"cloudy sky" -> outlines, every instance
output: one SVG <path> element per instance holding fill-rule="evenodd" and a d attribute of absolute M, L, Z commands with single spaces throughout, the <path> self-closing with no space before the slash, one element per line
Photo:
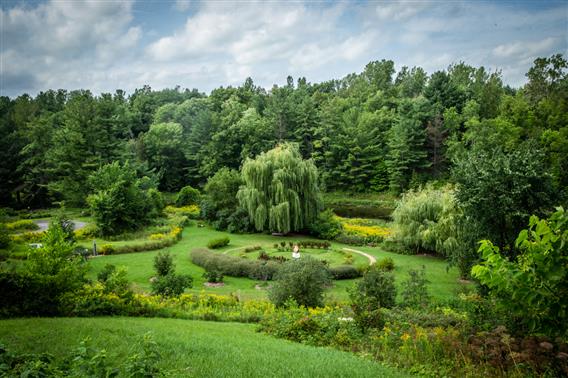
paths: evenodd
<path fill-rule="evenodd" d="M 525 82 L 524 75 L 536 57 L 559 53 L 568 54 L 568 1 L 344 1 L 228 1 L 90 0 L 30 1 L 2 0 L 0 7 L 0 95 L 15 96 L 25 93 L 34 94 L 45 89 L 91 89 L 94 93 L 111 92 L 119 88 L 129 91 L 147 84 L 156 89 L 179 86 L 207 92 L 218 86 L 239 85 L 249 76 L 266 88 L 285 82 L 286 76 L 304 76 L 312 83 L 340 77 L 352 72 L 360 72 L 370 60 L 392 59 L 398 69 L 402 66 L 421 66 L 431 73 L 459 61 L 501 70 L 506 83 L 517 87 Z"/>

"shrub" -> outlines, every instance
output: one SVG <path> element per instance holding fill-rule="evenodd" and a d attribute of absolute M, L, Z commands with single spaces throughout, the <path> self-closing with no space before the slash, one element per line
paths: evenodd
<path fill-rule="evenodd" d="M 256 245 L 254 246 L 244 248 L 244 252 L 247 253 L 260 250 L 263 248 L 259 245 Z"/>
<path fill-rule="evenodd" d="M 200 195 L 199 191 L 190 186 L 185 186 L 179 191 L 175 201 L 176 206 L 179 207 L 186 206 L 195 205 L 199 203 Z"/>
<path fill-rule="evenodd" d="M 166 297 L 178 296 L 182 294 L 187 287 L 192 287 L 193 278 L 187 275 L 179 275 L 175 274 L 175 267 L 172 256 L 168 253 L 158 253 L 154 259 L 154 266 L 157 275 L 151 283 L 152 290 L 153 294 L 160 295 Z"/>
<path fill-rule="evenodd" d="M 223 282 L 223 277 L 224 279 L 223 273 L 217 270 L 208 270 L 203 274 L 203 278 L 205 278 L 207 282 L 212 283 L 219 283 Z"/>
<path fill-rule="evenodd" d="M 162 215 L 162 213 L 165 207 L 165 202 L 162 193 L 158 190 L 154 188 L 150 188 L 147 192 L 148 199 L 151 204 L 151 206 L 153 210 L 153 216 L 158 216 Z"/>
<path fill-rule="evenodd" d="M 87 224 L 86 226 L 80 229 L 74 231 L 74 235 L 76 240 L 80 240 L 91 239 L 95 237 L 99 234 L 99 231 L 96 225 L 97 224 Z"/>
<path fill-rule="evenodd" d="M 427 305 L 430 297 L 428 292 L 427 285 L 429 282 L 425 277 L 425 266 L 422 266 L 421 271 L 412 269 L 408 271 L 409 275 L 408 280 L 402 283 L 403 291 L 402 289 L 403 304 L 408 307 L 418 307 Z"/>
<path fill-rule="evenodd" d="M 103 255 L 108 255 L 115 254 L 117 251 L 113 245 L 109 244 L 103 244 L 97 251 L 97 253 Z"/>
<path fill-rule="evenodd" d="M 179 275 L 172 273 L 164 276 L 159 276 L 154 279 L 151 284 L 153 294 L 162 296 L 167 297 L 176 297 L 180 295 L 184 292 L 186 288 L 191 288 L 193 280 L 191 276 L 185 275 Z"/>
<path fill-rule="evenodd" d="M 200 215 L 201 211 L 199 206 L 194 204 L 195 205 L 191 205 L 180 207 L 167 206 L 164 210 L 167 214 L 174 215 L 181 215 L 191 219 L 198 219 Z"/>
<path fill-rule="evenodd" d="M 175 268 L 173 261 L 173 258 L 170 253 L 160 253 L 155 256 L 154 261 L 154 267 L 156 272 L 158 276 L 165 276 L 173 272 Z"/>
<path fill-rule="evenodd" d="M 43 247 L 29 254 L 28 260 L 21 269 L 6 271 L 0 269 L 0 316 L 37 316 L 41 315 L 52 316 L 60 314 L 62 297 L 67 293 L 78 291 L 86 281 L 86 267 L 81 258 L 74 253 L 75 245 L 65 239 L 65 234 L 60 225 L 56 223 L 52 223 L 42 239 Z"/>
<path fill-rule="evenodd" d="M 394 270 L 395 266 L 393 259 L 391 257 L 387 257 L 378 261 L 376 264 L 377 269 L 383 270 L 386 271 L 390 271 Z"/>
<path fill-rule="evenodd" d="M 272 261 L 264 261 L 244 259 L 237 257 L 215 253 L 205 249 L 194 249 L 191 253 L 191 259 L 193 263 L 207 270 L 217 270 L 228 276 L 239 277 L 247 277 L 252 279 L 265 280 L 271 280 L 282 264 Z"/>
<path fill-rule="evenodd" d="M 361 272 L 356 268 L 351 265 L 342 265 L 338 266 L 329 268 L 329 272 L 334 280 L 351 279 L 361 277 Z"/>
<path fill-rule="evenodd" d="M 366 242 L 364 237 L 353 235 L 346 235 L 342 234 L 335 238 L 337 242 L 350 245 L 361 246 L 365 244 Z"/>
<path fill-rule="evenodd" d="M 336 218 L 332 210 L 326 209 L 325 211 L 321 212 L 315 220 L 310 226 L 310 232 L 315 236 L 322 239 L 332 240 L 336 238 L 342 231 L 342 227 L 341 223 Z"/>
<path fill-rule="evenodd" d="M 88 178 L 92 191 L 87 200 L 100 232 L 104 235 L 113 235 L 136 229 L 150 221 L 154 211 L 152 202 L 148 197 L 147 192 L 143 189 L 142 180 L 136 177 L 136 171 L 127 163 L 121 166 L 118 161 L 101 167 Z"/>
<path fill-rule="evenodd" d="M 4 249 L 8 247 L 10 245 L 11 239 L 9 234 L 8 234 L 6 226 L 2 223 L 0 223 L 0 249 Z"/>
<path fill-rule="evenodd" d="M 31 231 L 39 229 L 39 227 L 34 221 L 30 220 L 19 220 L 14 222 L 8 223 L 5 224 L 6 229 L 10 231 L 28 230 Z"/>
<path fill-rule="evenodd" d="M 489 241 L 482 241 L 479 251 L 482 255 L 483 262 L 472 269 L 472 275 L 489 288 L 490 293 L 511 316 L 519 328 L 534 332 L 563 335 L 568 334 L 568 302 L 565 294 L 568 287 L 568 270 L 566 266 L 568 259 L 568 215 L 561 206 L 547 221 L 534 216 L 530 217 L 529 228 L 521 231 L 516 241 L 516 245 L 520 252 L 516 260 L 512 261 L 501 255 L 500 250 Z"/>
<path fill-rule="evenodd" d="M 394 284 L 394 277 L 391 273 L 387 273 L 374 267 L 370 267 L 365 273 L 362 278 L 349 292 L 350 298 L 355 320 L 362 329 L 373 328 L 380 328 L 384 322 L 379 311 L 381 307 L 390 308 L 395 305 L 396 293 L 396 288 Z"/>
<path fill-rule="evenodd" d="M 208 248 L 211 249 L 218 249 L 228 245 L 230 243 L 230 239 L 228 237 L 224 237 L 222 238 L 214 239 L 209 241 L 207 245 Z"/>
<path fill-rule="evenodd" d="M 290 299 L 294 300 L 300 305 L 311 307 L 321 306 L 323 302 L 323 294 L 325 286 L 330 283 L 330 278 L 328 270 L 322 262 L 309 257 L 305 257 L 300 259 L 289 261 L 283 264 L 281 268 L 277 273 L 275 277 L 275 281 L 269 292 L 269 298 L 275 305 L 281 307 Z"/>

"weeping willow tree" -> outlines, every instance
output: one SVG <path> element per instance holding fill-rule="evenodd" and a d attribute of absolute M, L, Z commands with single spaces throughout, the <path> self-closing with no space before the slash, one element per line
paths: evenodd
<path fill-rule="evenodd" d="M 247 159 L 242 168 L 243 184 L 237 194 L 240 206 L 246 209 L 257 231 L 266 231 L 285 233 L 302 230 L 307 227 L 316 217 L 321 208 L 321 201 L 318 184 L 318 173 L 316 167 L 311 160 L 303 160 L 297 146 L 290 144 L 282 144 L 271 150 L 261 154 L 255 159 Z"/>

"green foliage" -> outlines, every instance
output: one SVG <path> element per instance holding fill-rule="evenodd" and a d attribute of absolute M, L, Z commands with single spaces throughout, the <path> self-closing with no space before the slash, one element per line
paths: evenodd
<path fill-rule="evenodd" d="M 143 340 L 135 347 L 140 350 L 129 356 L 125 364 L 114 366 L 109 361 L 109 357 L 105 349 L 99 349 L 92 346 L 92 340 L 88 337 L 82 340 L 76 348 L 62 359 L 57 359 L 52 355 L 47 353 L 39 354 L 15 354 L 0 345 L 0 371 L 4 376 L 45 377 L 57 376 L 84 377 L 114 377 L 118 376 L 137 377 L 151 377 L 158 376 L 162 373 L 158 368 L 161 358 L 158 346 L 153 340 L 150 334 L 145 334 Z"/>
<path fill-rule="evenodd" d="M 191 288 L 193 281 L 192 277 L 187 275 L 177 275 L 175 272 L 175 267 L 172 256 L 168 253 L 158 253 L 154 259 L 154 267 L 156 271 L 156 275 L 152 280 L 151 285 L 153 294 L 165 297 L 177 297 L 183 293 L 186 288 Z"/>
<path fill-rule="evenodd" d="M 0 249 L 4 249 L 8 247 L 9 246 L 11 241 L 10 236 L 6 227 L 3 223 L 0 223 Z"/>
<path fill-rule="evenodd" d="M 489 288 L 490 291 L 509 312 L 517 324 L 531 332 L 541 332 L 566 336 L 568 321 L 568 305 L 565 299 L 568 294 L 568 272 L 565 267 L 568 262 L 567 244 L 568 240 L 568 217 L 564 209 L 560 208 L 547 220 L 532 216 L 529 223 L 529 228 L 520 232 L 515 245 L 520 251 L 516 260 L 511 261 L 501 254 L 499 248 L 490 241 L 483 240 L 479 250 L 482 255 L 482 263 L 472 268 L 472 275 Z"/>
<path fill-rule="evenodd" d="M 237 194 L 240 205 L 248 211 L 249 218 L 254 221 L 254 226 L 257 231 L 268 231 L 285 233 L 302 230 L 310 225 L 316 217 L 321 205 L 318 183 L 318 172 L 312 161 L 306 161 L 302 159 L 297 147 L 291 144 L 283 144 L 270 151 L 260 154 L 255 160 L 247 159 L 243 166 L 242 173 L 244 184 Z"/>
<path fill-rule="evenodd" d="M 289 261 L 283 264 L 274 277 L 275 281 L 269 291 L 269 298 L 278 307 L 284 306 L 287 301 L 292 299 L 301 306 L 312 307 L 321 306 L 323 303 L 323 293 L 325 286 L 331 282 L 328 270 L 322 262 L 308 257 L 303 257 L 299 259 Z"/>
<path fill-rule="evenodd" d="M 191 288 L 193 281 L 192 277 L 185 275 L 179 275 L 172 273 L 164 276 L 159 276 L 155 277 L 151 284 L 152 288 L 152 294 L 159 295 L 165 297 L 176 297 L 180 295 L 184 292 L 186 288 Z"/>
<path fill-rule="evenodd" d="M 377 269 L 387 271 L 391 271 L 395 269 L 395 264 L 392 258 L 390 257 L 385 257 L 377 262 L 375 265 Z"/>
<path fill-rule="evenodd" d="M 17 221 L 4 224 L 3 225 L 7 230 L 12 231 L 27 230 L 31 231 L 39 229 L 39 227 L 36 223 L 31 220 L 19 220 Z"/>
<path fill-rule="evenodd" d="M 362 276 L 361 271 L 355 267 L 351 265 L 340 265 L 333 267 L 329 268 L 330 276 L 335 280 L 348 279 L 352 279 L 357 278 Z"/>
<path fill-rule="evenodd" d="M 217 270 L 207 270 L 203 275 L 207 282 L 212 283 L 222 283 L 224 277 L 223 273 Z"/>
<path fill-rule="evenodd" d="M 225 275 L 235 277 L 247 277 L 256 280 L 272 280 L 274 276 L 281 266 L 281 262 L 257 260 L 251 260 L 212 252 L 206 249 L 194 249 L 191 253 L 191 261 L 195 264 L 202 267 L 207 271 L 218 271 Z"/>
<path fill-rule="evenodd" d="M 74 253 L 75 247 L 74 242 L 66 240 L 66 234 L 59 223 L 51 223 L 42 240 L 43 247 L 30 252 L 24 266 L 19 269 L 0 269 L 0 289 L 3 294 L 0 300 L 0 316 L 44 315 L 51 316 L 60 314 L 62 298 L 67 294 L 78 290 L 86 281 L 86 268 L 81 257 Z"/>
<path fill-rule="evenodd" d="M 230 243 L 230 239 L 228 237 L 224 237 L 222 238 L 214 239 L 209 241 L 207 244 L 207 248 L 212 249 L 218 249 L 226 246 Z"/>
<path fill-rule="evenodd" d="M 411 190 L 404 194 L 397 207 L 392 214 L 395 226 L 395 238 L 405 248 L 414 253 L 430 253 L 439 254 L 449 257 L 455 249 L 459 248 L 458 219 L 461 215 L 456 203 L 453 190 L 449 187 L 438 189 L 428 186 L 419 190 Z"/>
<path fill-rule="evenodd" d="M 425 278 L 425 266 L 422 266 L 421 270 L 412 269 L 408 271 L 409 277 L 407 280 L 402 283 L 402 291 L 403 305 L 409 307 L 425 307 L 429 302 L 430 296 L 428 292 L 427 284 L 431 282 Z"/>
<path fill-rule="evenodd" d="M 88 178 L 94 193 L 88 197 L 88 202 L 99 229 L 103 235 L 111 235 L 134 230 L 149 222 L 154 211 L 154 203 L 148 196 L 147 192 L 142 189 L 143 180 L 137 179 L 135 170 L 127 163 L 121 166 L 118 162 L 103 166 Z"/>
<path fill-rule="evenodd" d="M 544 166 L 542 153 L 533 145 L 525 144 L 512 151 L 507 151 L 499 147 L 491 149 L 485 146 L 473 149 L 457 161 L 453 173 L 454 180 L 458 183 L 455 194 L 457 202 L 467 216 L 467 225 L 463 228 L 467 232 L 477 232 L 473 239 L 489 238 L 507 255 L 514 256 L 514 246 L 515 236 L 532 214 L 540 214 L 550 208 L 551 200 L 554 196 L 549 175 Z"/>
<path fill-rule="evenodd" d="M 350 298 L 355 320 L 362 329 L 381 327 L 384 322 L 380 313 L 380 308 L 390 308 L 395 305 L 396 293 L 396 288 L 394 284 L 394 276 L 391 274 L 372 266 L 365 273 L 362 278 L 349 292 Z"/>
<path fill-rule="evenodd" d="M 341 222 L 335 218 L 333 211 L 329 209 L 326 209 L 318 215 L 314 222 L 310 226 L 310 232 L 315 236 L 322 239 L 331 240 L 335 239 L 342 231 L 342 227 Z"/>
<path fill-rule="evenodd" d="M 175 202 L 176 206 L 179 207 L 194 205 L 198 204 L 200 199 L 200 194 L 198 190 L 190 186 L 184 186 L 178 193 Z"/>
<path fill-rule="evenodd" d="M 173 258 L 171 254 L 159 252 L 154 259 L 154 267 L 156 272 L 158 276 L 165 276 L 171 273 L 175 270 L 175 266 L 173 262 Z"/>

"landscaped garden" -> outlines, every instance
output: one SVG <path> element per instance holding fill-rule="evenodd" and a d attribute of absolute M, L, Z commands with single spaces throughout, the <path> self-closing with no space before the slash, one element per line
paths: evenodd
<path fill-rule="evenodd" d="M 220 88 L 209 96 L 194 92 L 140 90 L 126 100 L 123 95 L 94 97 L 88 92 L 39 94 L 36 99 L 2 100 L 0 130 L 15 123 L 18 165 L 0 186 L 0 375 L 13 377 L 74 376 L 78 377 L 231 376 L 313 376 L 552 377 L 568 375 L 568 238 L 566 146 L 565 104 L 552 95 L 567 83 L 537 91 L 562 76 L 568 63 L 559 56 L 537 61 L 529 76 L 538 83 L 516 93 L 482 70 L 462 65 L 431 76 L 427 88 L 414 93 L 406 77 L 394 81 L 392 61 L 373 62 L 346 81 L 314 85 L 301 81 L 265 93 L 248 81 L 246 87 Z M 529 114 L 547 114 L 547 124 L 513 126 Z M 496 89 L 504 106 L 491 107 Z M 463 102 L 454 103 L 463 87 Z"/>

